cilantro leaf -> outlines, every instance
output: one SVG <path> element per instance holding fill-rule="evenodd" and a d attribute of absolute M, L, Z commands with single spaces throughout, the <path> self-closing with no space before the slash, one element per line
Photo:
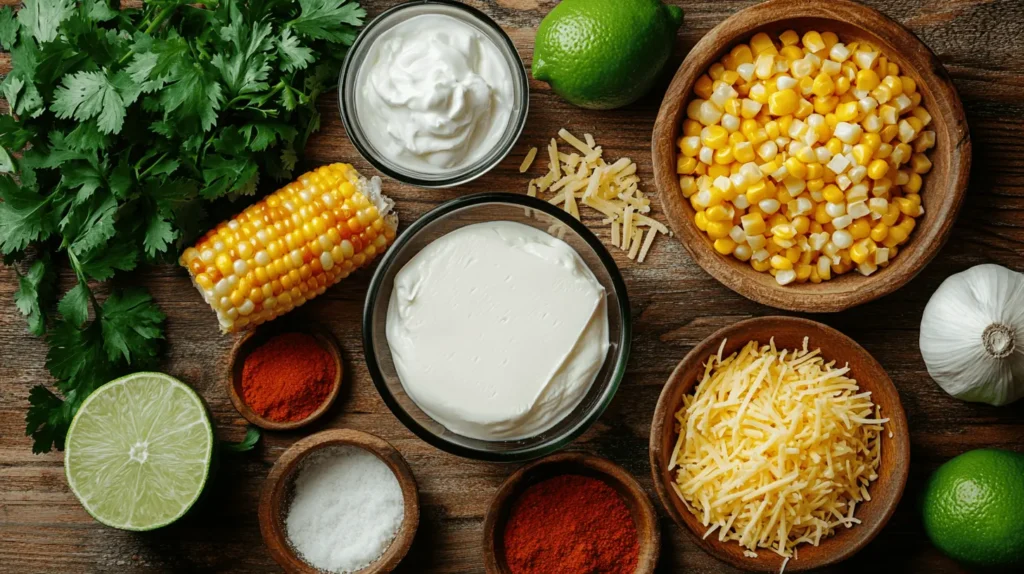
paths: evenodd
<path fill-rule="evenodd" d="M 310 63 L 314 62 L 313 50 L 302 45 L 298 37 L 292 34 L 291 29 L 285 28 L 276 42 L 278 53 L 282 61 L 282 68 L 286 71 L 291 71 L 305 69 Z"/>
<path fill-rule="evenodd" d="M 225 441 L 221 441 L 221 446 L 226 450 L 230 452 L 239 453 L 251 451 L 259 441 L 261 437 L 261 433 L 259 429 L 252 425 L 247 425 L 246 433 L 242 441 L 236 443 Z"/>
<path fill-rule="evenodd" d="M 118 199 L 126 199 L 133 185 L 133 181 L 130 168 L 123 158 L 115 168 L 111 171 L 107 182 L 110 190 Z"/>
<path fill-rule="evenodd" d="M 73 118 L 82 122 L 97 117 L 99 130 L 104 133 L 119 133 L 122 127 L 126 113 L 125 104 L 117 90 L 103 72 L 82 72 L 69 76 L 65 76 L 61 87 L 56 90 L 51 108 L 59 119 Z"/>
<path fill-rule="evenodd" d="M 203 176 L 206 184 L 201 193 L 204 198 L 211 199 L 221 197 L 240 188 L 258 174 L 258 167 L 250 157 L 231 157 L 219 154 L 209 155 L 204 163 Z"/>
<path fill-rule="evenodd" d="M 98 281 L 104 281 L 111 278 L 117 270 L 124 271 L 130 271 L 136 267 L 139 253 L 136 245 L 128 241 L 115 241 L 102 249 L 98 249 L 84 256 L 79 258 L 79 267 L 84 274 Z"/>
<path fill-rule="evenodd" d="M 271 70 L 264 53 L 272 49 L 273 44 L 270 38 L 271 26 L 267 24 L 254 23 L 251 27 L 245 24 L 241 15 L 237 10 L 232 10 L 230 25 L 221 28 L 220 37 L 227 45 L 211 59 L 211 65 L 218 69 L 230 96 L 255 93 L 266 90 L 268 86 L 266 82 Z"/>
<path fill-rule="evenodd" d="M 21 24 L 40 44 L 53 41 L 57 37 L 59 25 L 71 16 L 75 8 L 74 0 L 24 0 L 24 6 L 18 13 L 17 18 Z"/>
<path fill-rule="evenodd" d="M 26 317 L 29 332 L 38 336 L 45 332 L 46 324 L 45 308 L 52 298 L 57 277 L 49 256 L 45 254 L 32 264 L 26 274 L 18 278 L 19 287 L 15 294 L 15 304 L 19 311 Z"/>
<path fill-rule="evenodd" d="M 113 19 L 118 16 L 118 11 L 111 8 L 107 0 L 91 0 L 86 3 L 86 16 L 91 20 L 101 22 L 105 22 Z"/>
<path fill-rule="evenodd" d="M 160 96 L 160 102 L 165 111 L 165 117 L 175 112 L 182 120 L 193 121 L 197 119 L 203 131 L 209 131 L 217 122 L 217 113 L 220 109 L 223 101 L 222 89 L 219 83 L 197 63 L 185 67 L 174 83 L 165 86 Z"/>
<path fill-rule="evenodd" d="M 110 361 L 116 361 L 122 357 L 128 363 L 145 363 L 156 357 L 159 350 L 159 340 L 163 338 L 161 326 L 166 318 L 153 302 L 148 293 L 140 289 L 131 289 L 112 293 L 103 304 L 101 321 L 103 337 L 103 346 Z"/>
<path fill-rule="evenodd" d="M 13 159 L 4 147 L 0 147 L 0 173 L 9 173 L 14 172 L 16 168 Z"/>
<path fill-rule="evenodd" d="M 11 49 L 17 39 L 17 35 L 20 24 L 16 21 L 14 13 L 9 6 L 5 6 L 0 11 L 0 47 L 7 51 Z"/>
<path fill-rule="evenodd" d="M 104 197 L 95 197 L 86 203 L 73 207 L 69 213 L 62 222 L 63 234 L 71 252 L 76 256 L 102 248 L 115 233 L 115 218 L 118 208 L 118 203 L 112 194 Z"/>
<path fill-rule="evenodd" d="M 65 321 L 57 321 L 48 338 L 50 348 L 47 356 L 46 365 L 52 376 L 58 380 L 58 385 L 74 386 L 76 380 L 81 381 L 91 380 L 95 382 L 102 378 L 105 383 L 107 374 L 93 372 L 102 371 L 109 373 L 110 369 L 103 346 L 102 330 L 95 321 L 91 323 L 85 328 L 81 329 Z M 82 379 L 77 379 L 80 374 L 84 375 Z"/>
<path fill-rule="evenodd" d="M 361 26 L 367 12 L 356 3 L 350 3 L 346 0 L 299 0 L 301 11 L 299 16 L 290 23 L 291 28 L 300 34 L 312 38 L 351 44 L 356 35 L 355 26 Z"/>
<path fill-rule="evenodd" d="M 31 388 L 29 395 L 29 408 L 26 414 L 26 435 L 32 436 L 34 440 L 32 450 L 34 454 L 47 453 L 54 447 L 64 449 L 64 438 L 73 416 L 73 412 L 69 414 L 64 407 L 64 402 L 51 391 L 41 385 L 37 385 Z"/>
<path fill-rule="evenodd" d="M 103 175 L 96 166 L 85 162 L 74 161 L 65 163 L 62 171 L 61 186 L 69 190 L 79 189 L 75 197 L 75 203 L 79 204 L 89 199 L 95 191 L 104 185 Z"/>
<path fill-rule="evenodd" d="M 255 131 L 255 135 L 251 140 L 248 147 L 254 151 L 264 151 L 273 145 L 279 138 L 283 141 L 293 141 L 297 133 L 294 127 L 278 122 L 259 122 L 250 125 Z"/>
<path fill-rule="evenodd" d="M 149 257 L 154 257 L 161 253 L 165 252 L 175 239 L 178 236 L 170 222 L 165 218 L 159 215 L 150 219 L 145 232 L 144 245 L 146 252 Z"/>
<path fill-rule="evenodd" d="M 2 175 L 0 179 L 0 228 L 0 253 L 7 255 L 24 249 L 30 242 L 45 239 L 55 230 L 54 218 L 50 205 L 50 196 L 45 197 L 28 187 L 20 186 L 8 176 Z"/>
<path fill-rule="evenodd" d="M 67 322 L 75 326 L 79 326 L 85 323 L 88 319 L 89 304 L 91 295 L 88 286 L 80 281 L 75 287 L 68 291 L 58 304 L 58 310 Z"/>

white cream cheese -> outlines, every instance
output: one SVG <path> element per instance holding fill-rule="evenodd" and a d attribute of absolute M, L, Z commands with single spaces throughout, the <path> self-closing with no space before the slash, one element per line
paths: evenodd
<path fill-rule="evenodd" d="M 396 276 L 388 310 L 386 333 L 397 373 L 407 393 L 424 412 L 456 434 L 488 441 L 515 440 L 535 436 L 556 425 L 581 402 L 601 369 L 610 346 L 605 290 L 575 250 L 563 241 L 527 225 L 503 220 L 466 226 L 435 240 L 409 261 Z"/>
<path fill-rule="evenodd" d="M 381 155 L 398 165 L 418 172 L 435 174 L 458 170 L 482 158 L 498 144 L 509 123 L 514 101 L 512 70 L 493 41 L 469 23 L 454 17 L 440 14 L 423 14 L 404 21 L 384 32 L 372 43 L 357 77 L 357 117 L 367 138 Z"/>

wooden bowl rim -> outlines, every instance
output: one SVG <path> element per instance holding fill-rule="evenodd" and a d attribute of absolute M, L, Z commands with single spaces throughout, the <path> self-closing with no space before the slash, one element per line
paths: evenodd
<path fill-rule="evenodd" d="M 717 330 L 692 349 L 673 370 L 659 396 L 652 422 L 649 440 L 649 455 L 653 480 L 660 502 L 674 522 L 687 532 L 696 544 L 716 558 L 738 568 L 751 571 L 778 572 L 783 559 L 768 549 L 759 549 L 757 558 L 738 558 L 722 549 L 728 545 L 739 545 L 734 541 L 719 542 L 715 535 L 706 539 L 685 520 L 677 504 L 678 497 L 666 482 L 671 480 L 661 453 L 665 433 L 675 435 L 674 427 L 664 425 L 670 410 L 673 415 L 679 405 L 669 404 L 678 387 L 683 387 L 679 394 L 689 394 L 697 384 L 696 379 L 684 379 L 684 373 L 696 364 L 701 364 L 710 356 L 717 353 L 723 339 L 739 340 L 744 344 L 750 340 L 748 333 L 759 328 L 789 324 L 807 332 L 807 336 L 812 337 L 811 346 L 822 349 L 824 356 L 832 358 L 827 350 L 831 343 L 840 342 L 854 350 L 877 377 L 858 378 L 858 385 L 876 395 L 882 391 L 895 401 L 882 414 L 890 419 L 881 435 L 882 449 L 894 449 L 893 459 L 900 462 L 885 475 L 880 466 L 879 477 L 869 488 L 873 494 L 879 494 L 879 485 L 895 480 L 897 488 L 889 498 L 874 496 L 870 502 L 883 505 L 884 509 L 874 520 L 857 525 L 848 530 L 836 530 L 837 534 L 822 541 L 823 545 L 842 532 L 858 532 L 859 536 L 824 558 L 791 560 L 786 566 L 786 572 L 797 572 L 832 565 L 847 559 L 872 541 L 889 521 L 902 497 L 909 474 L 910 458 L 910 444 L 908 424 L 897 389 L 882 366 L 858 343 L 838 330 L 813 320 L 786 316 L 765 316 L 741 321 Z"/>
<path fill-rule="evenodd" d="M 331 331 L 324 326 L 314 322 L 292 320 L 267 323 L 247 332 L 236 341 L 230 353 L 225 380 L 229 397 L 234 407 L 247 421 L 265 430 L 280 431 L 294 430 L 310 424 L 322 417 L 333 405 L 339 395 L 343 378 L 343 363 L 338 342 Z M 330 392 L 322 404 L 307 417 L 298 421 L 273 421 L 258 414 L 246 404 L 239 391 L 242 367 L 246 358 L 258 345 L 254 345 L 254 340 L 266 341 L 275 336 L 292 332 L 305 333 L 314 337 L 322 348 L 330 354 L 335 363 L 335 374 Z"/>
<path fill-rule="evenodd" d="M 520 468 L 506 479 L 495 494 L 485 515 L 483 539 L 484 564 L 486 572 L 494 574 L 507 574 L 509 570 L 506 563 L 498 561 L 500 539 L 503 535 L 505 522 L 511 506 L 526 489 L 534 483 L 530 481 L 535 475 L 556 466 L 566 467 L 567 471 L 554 473 L 549 476 L 573 474 L 572 468 L 579 469 L 609 484 L 621 495 L 633 514 L 634 522 L 643 521 L 637 525 L 639 545 L 639 554 L 636 574 L 650 574 L 654 572 L 661 549 L 661 532 L 657 514 L 650 498 L 632 475 L 620 466 L 604 458 L 586 453 L 573 451 L 554 454 L 532 462 Z M 640 532 L 646 528 L 652 534 L 645 539 L 640 536 Z"/>
<path fill-rule="evenodd" d="M 285 498 L 293 476 L 304 459 L 315 451 L 332 446 L 355 446 L 376 455 L 395 475 L 401 487 L 405 506 L 403 521 L 395 537 L 383 555 L 374 562 L 353 574 L 382 574 L 390 572 L 402 561 L 411 546 L 418 528 L 420 512 L 417 483 L 409 465 L 400 452 L 384 439 L 368 433 L 352 429 L 333 429 L 316 433 L 296 442 L 283 453 L 275 463 L 261 489 L 258 512 L 261 535 L 268 550 L 273 558 L 286 572 L 300 574 L 318 574 L 322 572 L 300 559 L 288 541 L 284 526 Z"/>
<path fill-rule="evenodd" d="M 963 106 L 947 72 L 933 52 L 908 29 L 874 9 L 845 0 L 771 0 L 739 11 L 710 30 L 691 50 L 675 74 L 659 110 L 652 136 L 652 157 L 655 180 L 669 224 L 693 260 L 723 285 L 751 300 L 780 309 L 807 312 L 838 312 L 892 293 L 914 278 L 935 256 L 948 239 L 966 194 L 971 162 L 971 139 Z M 944 132 L 949 132 L 950 145 L 931 151 L 946 158 L 948 172 L 941 183 L 929 184 L 929 177 L 925 177 L 925 191 L 931 191 L 925 205 L 943 215 L 926 225 L 918 225 L 912 237 L 889 266 L 868 277 L 851 272 L 827 282 L 780 286 L 770 277 L 738 262 L 731 261 L 714 251 L 710 241 L 693 223 L 690 203 L 682 198 L 676 168 L 674 136 L 678 133 L 695 80 L 717 59 L 720 52 L 764 28 L 781 27 L 783 22 L 794 19 L 832 21 L 840 27 L 855 28 L 878 44 L 885 54 L 915 78 L 935 119 L 933 126 L 945 126 L 941 133 L 936 129 L 941 145 Z M 939 174 L 932 172 L 931 177 L 937 183 Z"/>

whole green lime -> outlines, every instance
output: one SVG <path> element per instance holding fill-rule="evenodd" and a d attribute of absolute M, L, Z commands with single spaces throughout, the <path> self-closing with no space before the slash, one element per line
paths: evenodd
<path fill-rule="evenodd" d="M 927 484 L 924 496 L 923 513 L 924 526 L 933 543 L 941 550 L 953 558 L 970 565 L 982 567 L 1007 567 L 1024 565 L 1024 454 L 994 449 L 982 449 L 967 452 L 949 461 L 938 469 Z"/>
<path fill-rule="evenodd" d="M 548 82 L 556 93 L 574 105 L 592 109 L 612 109 L 632 103 L 649 91 L 671 54 L 676 33 L 682 22 L 683 12 L 679 7 L 665 5 L 659 0 L 562 0 L 542 21 L 537 34 L 532 72 L 537 80 Z"/>

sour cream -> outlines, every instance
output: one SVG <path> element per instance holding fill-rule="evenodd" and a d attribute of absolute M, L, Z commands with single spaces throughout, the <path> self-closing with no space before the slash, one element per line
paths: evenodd
<path fill-rule="evenodd" d="M 382 156 L 398 166 L 428 174 L 453 172 L 471 165 L 482 158 L 498 144 L 511 119 L 514 100 L 512 71 L 494 42 L 469 23 L 451 16 L 440 14 L 422 14 L 408 19 L 383 32 L 371 45 L 357 77 L 357 116 L 365 136 Z"/>
<path fill-rule="evenodd" d="M 556 425 L 580 403 L 591 387 L 609 351 L 609 327 L 605 290 L 576 251 L 565 242 L 521 223 L 499 221 L 469 225 L 440 237 L 412 258 L 396 275 L 386 322 L 386 335 L 397 373 L 406 392 L 425 413 L 456 434 L 487 441 L 515 440 L 535 436 Z"/>

